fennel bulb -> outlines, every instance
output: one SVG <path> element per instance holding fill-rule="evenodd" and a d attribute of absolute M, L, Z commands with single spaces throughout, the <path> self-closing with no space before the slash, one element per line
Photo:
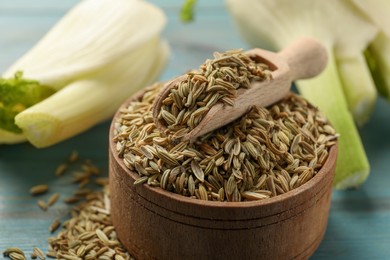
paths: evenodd
<path fill-rule="evenodd" d="M 378 33 L 378 28 L 354 9 L 346 1 L 332 0 L 325 1 L 319 0 L 249 0 L 245 1 L 235 0 L 226 0 L 227 6 L 234 19 L 243 38 L 254 47 L 263 47 L 278 50 L 283 48 L 291 42 L 300 37 L 309 36 L 317 39 L 327 47 L 329 58 L 329 64 L 323 73 L 312 79 L 296 81 L 299 92 L 312 103 L 318 106 L 327 116 L 340 135 L 339 142 L 339 156 L 334 184 L 336 188 L 345 188 L 356 187 L 363 183 L 369 174 L 369 163 L 354 121 L 354 117 L 357 122 L 364 123 L 369 116 L 376 101 L 377 93 L 366 62 L 361 54 Z M 355 78 L 359 74 L 359 80 Z"/>
<path fill-rule="evenodd" d="M 23 107 L 17 114 L 8 115 L 9 121 L 0 123 L 0 143 L 11 143 L 27 140 L 37 147 L 46 147 L 78 134 L 111 117 L 124 100 L 142 87 L 154 81 L 163 69 L 169 54 L 169 48 L 160 36 L 166 22 L 165 16 L 161 10 L 145 1 L 137 0 L 83 0 L 75 6 L 30 50 L 18 60 L 3 74 L 3 82 L 9 82 L 19 70 L 23 72 L 23 79 L 37 83 L 36 91 L 44 87 L 52 92 L 41 99 L 31 103 L 32 96 L 25 91 L 23 101 L 21 97 L 9 105 L 4 101 L 11 96 L 15 96 L 17 92 L 23 92 L 22 84 L 16 85 L 0 96 L 0 113 L 3 109 L 7 114 L 16 103 Z"/>

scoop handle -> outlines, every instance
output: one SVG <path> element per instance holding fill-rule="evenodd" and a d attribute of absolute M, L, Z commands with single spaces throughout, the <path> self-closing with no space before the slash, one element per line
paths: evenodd
<path fill-rule="evenodd" d="M 278 55 L 282 56 L 288 64 L 290 68 L 290 75 L 292 81 L 299 79 L 303 79 L 310 78 L 316 76 L 323 71 L 326 66 L 328 57 L 327 53 L 327 49 L 318 41 L 312 38 L 304 37 L 294 42 L 278 53 Z"/>

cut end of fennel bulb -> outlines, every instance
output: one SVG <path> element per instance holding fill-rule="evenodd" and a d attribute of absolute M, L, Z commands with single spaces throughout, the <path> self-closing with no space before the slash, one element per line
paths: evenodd
<path fill-rule="evenodd" d="M 24 134 L 25 138 L 27 138 L 30 143 L 39 148 L 44 147 L 51 143 L 50 140 L 55 140 L 56 136 L 60 135 L 61 131 L 61 121 L 54 117 L 44 113 L 36 113 L 31 114 L 27 112 L 19 114 L 15 117 L 15 121 L 16 125 L 21 128 Z M 41 141 L 44 140 L 44 142 Z"/>
<path fill-rule="evenodd" d="M 352 113 L 357 124 L 360 126 L 364 125 L 370 119 L 371 115 L 372 112 L 374 108 L 375 102 L 372 101 L 372 97 L 365 96 L 367 97 L 362 97 L 353 109 Z"/>
<path fill-rule="evenodd" d="M 334 184 L 334 188 L 338 190 L 343 190 L 357 188 L 361 186 L 361 184 L 365 182 L 369 175 L 369 171 L 367 169 L 366 171 L 355 172 L 355 173 L 350 175 L 349 177 L 343 178 L 342 179 L 342 180 Z"/>

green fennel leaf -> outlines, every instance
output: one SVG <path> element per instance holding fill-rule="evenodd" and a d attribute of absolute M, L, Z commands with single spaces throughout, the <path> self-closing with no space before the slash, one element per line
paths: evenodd
<path fill-rule="evenodd" d="M 194 11 L 195 5 L 197 1 L 198 0 L 185 0 L 185 1 L 181 9 L 180 15 L 181 21 L 185 22 L 189 22 L 193 21 L 194 17 Z"/>
<path fill-rule="evenodd" d="M 5 79 L 0 77 L 0 128 L 14 133 L 21 133 L 21 129 L 14 123 L 14 119 L 17 114 L 29 107 L 43 100 L 53 94 L 55 91 L 50 87 L 41 85 L 38 81 L 26 79 L 23 78 L 23 72 L 19 71 L 15 73 L 14 78 Z"/>

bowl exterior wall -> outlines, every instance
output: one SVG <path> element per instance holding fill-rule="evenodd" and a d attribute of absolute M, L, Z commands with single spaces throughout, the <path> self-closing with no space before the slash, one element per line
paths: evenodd
<path fill-rule="evenodd" d="M 115 155 L 110 150 L 110 183 L 112 219 L 117 231 L 118 237 L 128 250 L 138 259 L 290 259 L 308 259 L 318 247 L 325 233 L 330 205 L 333 175 L 335 163 L 327 165 L 326 172 L 322 172 L 318 183 L 297 194 L 292 193 L 284 199 L 272 203 L 257 206 L 250 203 L 240 202 L 242 206 L 232 207 L 223 207 L 223 203 L 215 203 L 219 206 L 213 207 L 210 203 L 200 204 L 191 204 L 162 195 L 158 192 L 169 193 L 158 188 L 151 188 L 145 185 L 137 186 L 132 185 L 134 181 Z"/>

